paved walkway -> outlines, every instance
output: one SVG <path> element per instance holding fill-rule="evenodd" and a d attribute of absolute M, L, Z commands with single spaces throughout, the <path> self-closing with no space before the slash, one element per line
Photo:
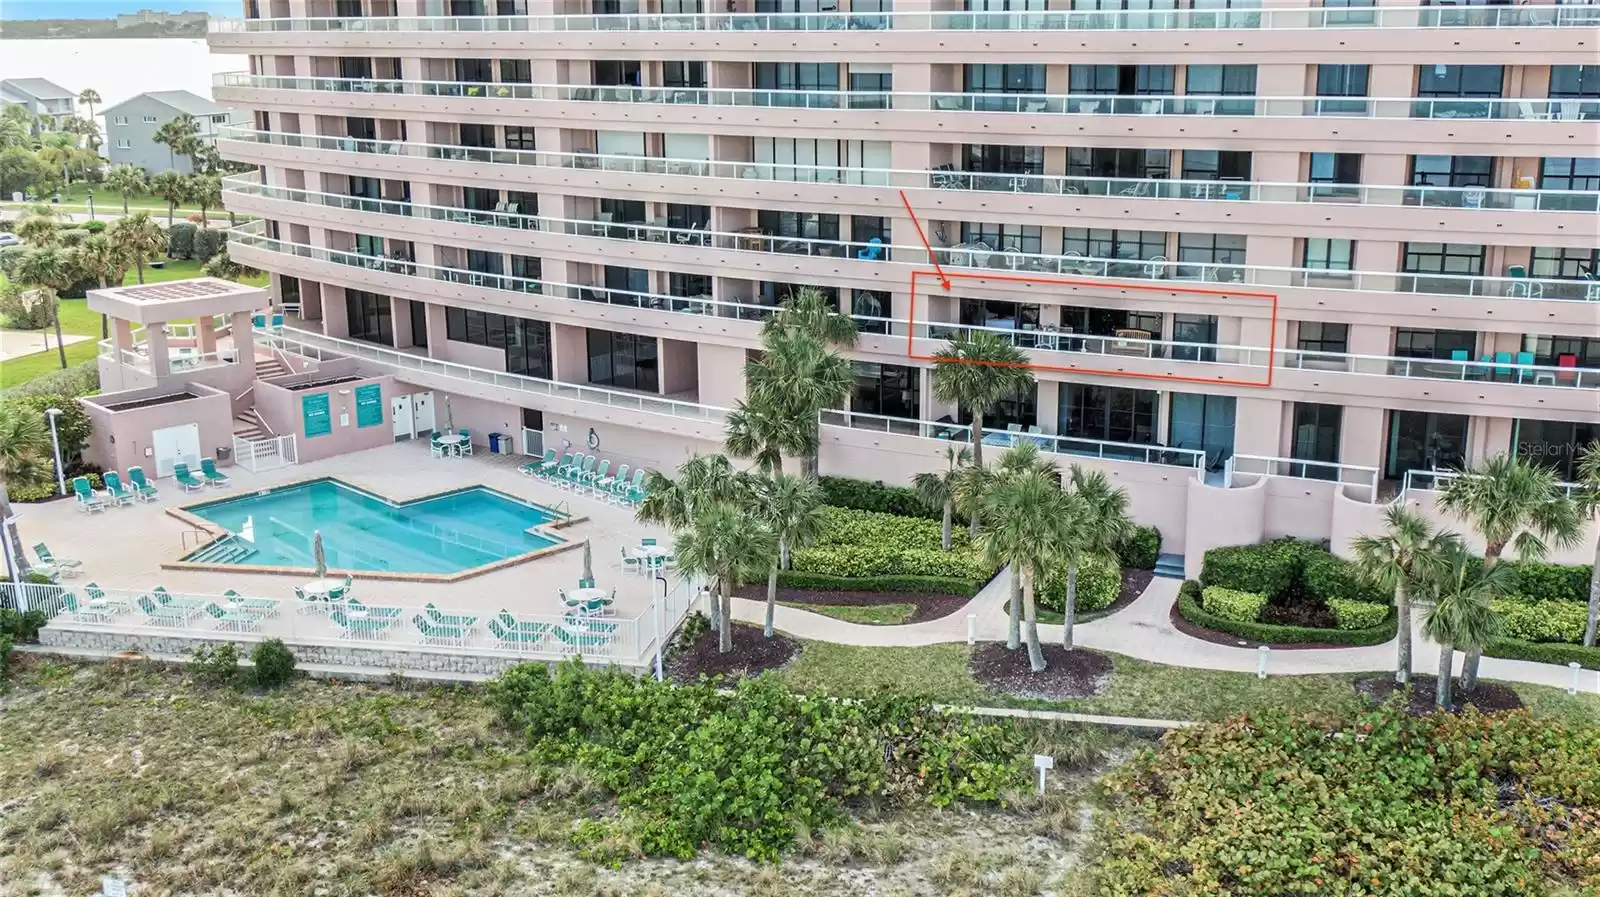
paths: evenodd
<path fill-rule="evenodd" d="M 0 362 L 55 349 L 56 345 L 53 330 L 0 330 Z M 63 342 L 68 345 L 95 338 L 87 335 L 63 333 Z"/>
<path fill-rule="evenodd" d="M 1116 614 L 1074 627 L 1076 645 L 1174 666 L 1253 673 L 1257 670 L 1258 650 L 1215 644 L 1183 634 L 1171 626 L 1170 613 L 1180 582 L 1157 577 L 1139 598 Z M 875 626 L 848 622 L 780 604 L 775 613 L 775 627 L 797 637 L 858 646 L 918 646 L 967 641 L 969 614 L 976 614 L 976 641 L 1005 640 L 1007 624 L 1008 575 L 998 576 L 962 609 L 943 619 L 899 626 Z M 1384 671 L 1393 669 L 1397 650 L 1395 641 L 1375 646 L 1333 649 L 1282 649 L 1269 652 L 1269 675 L 1301 675 Z M 1482 678 L 1568 688 L 1573 674 L 1564 666 L 1484 657 L 1480 669 Z M 1438 649 L 1419 629 L 1414 632 L 1413 673 L 1433 673 L 1437 669 Z M 734 619 L 760 624 L 764 616 L 764 602 L 734 598 Z M 1600 671 L 1581 670 L 1579 690 L 1600 694 Z M 1059 643 L 1063 631 L 1061 625 L 1040 624 L 1040 640 Z"/>

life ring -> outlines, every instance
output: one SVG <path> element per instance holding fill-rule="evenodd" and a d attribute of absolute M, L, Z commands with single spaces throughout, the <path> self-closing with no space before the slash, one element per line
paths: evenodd
<path fill-rule="evenodd" d="M 598 450 L 600 446 L 600 438 L 594 428 L 588 429 L 587 444 L 591 450 Z"/>

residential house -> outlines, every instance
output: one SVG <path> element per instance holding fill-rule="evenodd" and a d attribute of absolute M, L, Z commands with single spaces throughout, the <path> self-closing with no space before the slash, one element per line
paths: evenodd
<path fill-rule="evenodd" d="M 213 144 L 218 129 L 240 114 L 188 91 L 173 90 L 142 93 L 105 109 L 105 134 L 104 153 L 113 165 L 133 164 L 151 173 L 172 169 L 188 174 L 193 168 L 188 157 L 173 155 L 165 144 L 156 142 L 155 135 L 168 122 L 186 112 L 198 122 L 200 139 Z"/>
<path fill-rule="evenodd" d="M 76 94 L 66 88 L 42 78 L 0 79 L 0 105 L 21 104 L 35 115 L 50 120 L 56 125 L 76 114 Z M 40 129 L 36 125 L 35 132 Z"/>

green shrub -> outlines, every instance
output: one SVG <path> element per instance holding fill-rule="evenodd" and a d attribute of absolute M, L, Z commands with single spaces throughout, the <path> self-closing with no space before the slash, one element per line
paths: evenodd
<path fill-rule="evenodd" d="M 96 219 L 80 223 L 77 227 L 91 235 L 103 233 L 107 228 L 107 222 Z"/>
<path fill-rule="evenodd" d="M 187 259 L 192 258 L 195 239 L 196 226 L 185 222 L 175 222 L 168 230 L 168 240 L 169 244 L 167 252 L 168 257 L 174 259 Z"/>
<path fill-rule="evenodd" d="M 1503 635 L 1509 638 L 1532 642 L 1562 642 L 1576 645 L 1581 643 L 1587 620 L 1587 604 L 1567 601 L 1548 601 L 1533 603 L 1513 601 L 1495 601 L 1492 606 L 1500 615 L 1503 625 Z"/>
<path fill-rule="evenodd" d="M 11 636 L 7 634 L 0 634 L 0 683 L 4 682 L 9 678 L 10 668 L 10 657 L 13 647 L 13 641 Z"/>
<path fill-rule="evenodd" d="M 253 667 L 252 679 L 257 686 L 263 688 L 276 688 L 288 683 L 294 674 L 295 666 L 295 656 L 280 638 L 269 638 L 256 646 L 251 655 Z"/>
<path fill-rule="evenodd" d="M 216 255 L 225 240 L 224 232 L 209 228 L 198 228 L 194 234 L 190 258 L 201 261 L 208 261 Z"/>
<path fill-rule="evenodd" d="M 1561 601 L 1587 602 L 1592 565 L 1565 565 L 1515 561 L 1509 562 L 1516 571 L 1517 577 L 1516 593 L 1531 602 Z"/>
<path fill-rule="evenodd" d="M 56 480 L 54 463 L 53 459 L 44 465 L 44 475 L 40 482 L 23 486 L 14 486 L 7 491 L 12 502 L 23 503 L 44 501 L 57 497 L 60 493 Z M 92 488 L 98 490 L 103 488 L 101 474 L 93 472 L 80 474 L 87 478 Z M 68 495 L 71 494 L 73 476 L 68 475 L 67 480 Z"/>
<path fill-rule="evenodd" d="M 80 454 L 87 443 L 90 432 L 90 424 L 87 414 L 74 395 L 30 393 L 32 394 L 7 395 L 0 399 L 0 407 L 13 408 L 44 418 L 46 409 L 55 408 L 62 412 L 56 419 L 56 426 L 63 458 L 70 462 Z"/>
<path fill-rule="evenodd" d="M 1162 540 L 1159 530 L 1153 526 L 1137 526 L 1129 538 L 1116 548 L 1121 565 L 1126 568 L 1151 570 L 1155 568 L 1160 552 Z"/>
<path fill-rule="evenodd" d="M 26 644 L 37 643 L 39 630 L 48 622 L 47 618 L 42 610 L 32 609 L 25 612 L 20 612 L 13 608 L 0 608 L 0 634 L 9 637 L 15 644 Z M 41 575 L 31 575 L 25 580 L 31 583 L 48 584 L 51 580 Z"/>
<path fill-rule="evenodd" d="M 1380 644 L 1394 638 L 1397 628 L 1397 619 L 1392 607 L 1386 619 L 1381 625 L 1365 630 L 1349 630 L 1300 627 L 1275 624 L 1231 620 L 1206 611 L 1202 605 L 1201 587 L 1197 581 L 1185 581 L 1179 591 L 1178 607 L 1181 616 L 1196 626 L 1234 635 L 1247 640 L 1270 644 L 1326 644 L 1360 646 Z"/>
<path fill-rule="evenodd" d="M 228 685 L 236 681 L 239 673 L 239 655 L 233 643 L 224 643 L 215 647 L 201 646 L 193 650 L 187 666 L 188 672 L 198 681 L 213 685 Z"/>
<path fill-rule="evenodd" d="M 887 485 L 880 481 L 874 482 L 841 477 L 825 477 L 818 478 L 826 504 L 834 507 L 892 514 L 903 516 L 942 520 L 942 509 L 931 509 L 921 502 L 912 488 Z"/>
<path fill-rule="evenodd" d="M 982 585 L 969 579 L 927 576 L 891 576 L 853 577 L 790 570 L 779 572 L 778 587 L 823 591 L 905 592 L 938 595 L 957 595 L 970 597 L 977 594 Z"/>
<path fill-rule="evenodd" d="M 1076 611 L 1082 613 L 1103 609 L 1116 601 L 1121 591 L 1121 570 L 1109 561 L 1097 558 L 1091 558 L 1080 564 L 1078 574 Z M 1041 580 L 1038 597 L 1039 605 L 1059 612 L 1065 612 L 1068 567 L 1061 565 L 1047 570 Z"/>
<path fill-rule="evenodd" d="M 1228 589 L 1216 586 L 1206 586 L 1202 592 L 1202 606 L 1207 612 L 1229 620 L 1244 622 L 1252 622 L 1258 620 L 1261 612 L 1266 605 L 1268 600 L 1265 594 Z"/>
<path fill-rule="evenodd" d="M 971 550 L 947 552 L 937 549 L 899 549 L 886 546 L 864 544 L 860 545 L 825 545 L 802 550 L 792 554 L 792 570 L 802 573 L 819 573 L 847 577 L 929 577 L 954 578 L 974 582 L 986 582 L 994 571 L 983 564 L 977 554 Z"/>
<path fill-rule="evenodd" d="M 1369 602 L 1331 598 L 1326 601 L 1327 608 L 1335 617 L 1338 629 L 1348 631 L 1369 629 L 1382 625 L 1391 613 L 1388 606 Z"/>
<path fill-rule="evenodd" d="M 1279 539 L 1255 545 L 1222 547 L 1206 551 L 1199 581 L 1205 586 L 1219 586 L 1240 591 L 1261 593 L 1271 600 L 1281 600 L 1296 585 L 1305 557 L 1309 552 L 1322 550 L 1316 544 L 1293 539 Z"/>
<path fill-rule="evenodd" d="M 0 247 L 0 274 L 4 274 L 9 279 L 14 280 L 16 267 L 29 248 L 24 245 Z"/>
<path fill-rule="evenodd" d="M 1306 591 L 1310 597 L 1327 602 L 1337 600 L 1367 602 L 1386 606 L 1392 603 L 1392 595 L 1387 595 L 1361 581 L 1353 564 L 1319 548 L 1314 550 L 1308 550 L 1303 556 L 1302 576 Z"/>
<path fill-rule="evenodd" d="M 51 316 L 52 306 L 43 299 L 43 294 L 13 283 L 0 287 L 0 323 L 9 328 L 20 330 L 39 330 L 51 324 L 52 320 Z"/>
<path fill-rule="evenodd" d="M 1484 654 L 1493 657 L 1563 665 L 1575 662 L 1590 670 L 1600 670 L 1600 647 L 1585 647 L 1576 644 L 1544 643 L 1526 641 L 1510 638 L 1495 638 L 1485 647 Z"/>
<path fill-rule="evenodd" d="M 0 393 L 0 401 L 28 395 L 52 395 L 83 396 L 97 393 L 100 387 L 97 361 L 91 360 L 86 362 L 39 376 Z"/>
<path fill-rule="evenodd" d="M 758 860 L 774 860 L 794 843 L 797 830 L 818 831 L 843 822 L 845 806 L 861 802 L 994 803 L 1012 787 L 1025 787 L 1024 740 L 1015 727 L 934 711 L 925 700 L 888 695 L 842 702 L 823 694 L 796 695 L 771 674 L 741 681 L 725 693 L 713 681 L 681 687 L 616 670 L 591 671 L 576 659 L 560 664 L 552 674 L 543 664 L 513 667 L 488 686 L 488 699 L 502 723 L 526 734 L 536 757 L 574 762 L 616 797 L 619 813 L 585 822 L 573 834 L 574 843 L 588 858 L 614 860 L 607 845 L 631 839 L 645 854 L 691 858 L 705 845 Z M 625 831 L 632 839 L 612 838 Z"/>
<path fill-rule="evenodd" d="M 900 549 L 923 549 L 942 550 L 942 527 L 939 521 L 880 512 L 823 507 L 822 512 L 826 524 L 815 544 L 852 546 L 877 545 Z M 954 540 L 954 547 L 965 545 L 966 534 L 963 530 Z"/>

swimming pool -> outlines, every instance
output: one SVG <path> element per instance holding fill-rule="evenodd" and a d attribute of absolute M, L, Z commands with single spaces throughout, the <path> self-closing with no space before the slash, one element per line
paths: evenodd
<path fill-rule="evenodd" d="M 525 531 L 560 518 L 556 512 L 482 486 L 473 487 L 399 504 L 333 479 L 323 479 L 187 507 L 182 509 L 236 534 L 239 547 L 229 551 L 212 545 L 184 557 L 184 561 L 255 566 L 313 568 L 313 533 L 321 533 L 327 566 L 331 569 L 398 573 L 453 574 L 560 544 L 559 537 Z"/>

